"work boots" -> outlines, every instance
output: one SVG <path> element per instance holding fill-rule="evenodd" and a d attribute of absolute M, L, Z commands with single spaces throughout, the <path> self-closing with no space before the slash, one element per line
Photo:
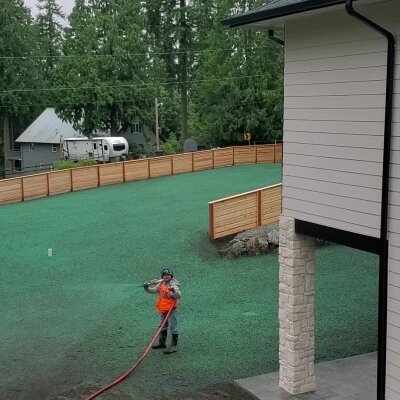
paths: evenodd
<path fill-rule="evenodd" d="M 177 352 L 178 350 L 177 346 L 178 342 L 178 334 L 172 334 L 171 346 L 166 350 L 165 349 L 164 354 L 171 354 Z"/>
<path fill-rule="evenodd" d="M 160 333 L 158 340 L 158 344 L 153 344 L 152 348 L 155 349 L 166 348 L 167 332 L 167 330 L 162 330 Z"/>

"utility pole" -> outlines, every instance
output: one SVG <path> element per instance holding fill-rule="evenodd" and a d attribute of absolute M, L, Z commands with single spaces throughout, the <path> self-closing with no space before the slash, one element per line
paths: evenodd
<path fill-rule="evenodd" d="M 156 97 L 155 102 L 155 126 L 156 144 L 156 150 L 159 151 L 160 149 L 159 130 L 159 115 L 158 111 L 159 103 L 158 105 L 158 100 Z"/>
<path fill-rule="evenodd" d="M 179 19 L 180 31 L 180 48 L 181 52 L 180 67 L 180 77 L 181 99 L 181 139 L 183 143 L 187 137 L 188 133 L 188 82 L 187 84 L 188 76 L 188 58 L 187 54 L 188 46 L 188 26 L 186 6 L 186 0 L 180 0 L 180 15 Z"/>

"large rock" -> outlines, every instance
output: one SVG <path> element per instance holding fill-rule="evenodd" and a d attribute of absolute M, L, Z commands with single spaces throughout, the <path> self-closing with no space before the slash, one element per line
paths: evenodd
<path fill-rule="evenodd" d="M 237 257 L 245 255 L 258 255 L 266 253 L 272 248 L 279 246 L 279 223 L 273 223 L 275 224 L 266 225 L 240 233 L 237 235 L 222 248 L 219 251 L 222 256 L 227 257 Z"/>

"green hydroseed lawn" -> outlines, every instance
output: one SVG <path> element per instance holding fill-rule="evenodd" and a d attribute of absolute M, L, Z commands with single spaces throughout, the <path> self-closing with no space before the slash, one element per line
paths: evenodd
<path fill-rule="evenodd" d="M 208 201 L 280 182 L 281 165 L 247 165 L 110 186 L 0 207 L 1 240 L 0 297 L 0 399 L 58 399 L 57 395 L 78 399 L 113 380 L 132 365 L 147 346 L 158 325 L 158 316 L 154 308 L 156 297 L 145 293 L 139 285 L 151 278 L 158 278 L 162 266 L 171 266 L 182 285 L 183 294 L 178 317 L 180 332 L 179 352 L 169 357 L 153 350 L 136 372 L 114 390 L 118 399 L 158 399 L 162 394 L 195 390 L 212 384 L 278 370 L 278 251 L 263 256 L 226 260 L 218 255 L 217 246 L 208 240 Z M 376 349 L 377 257 L 347 248 L 329 245 L 317 249 L 316 286 L 316 360 L 330 360 L 372 351 Z M 53 257 L 47 257 L 48 248 L 53 248 Z"/>

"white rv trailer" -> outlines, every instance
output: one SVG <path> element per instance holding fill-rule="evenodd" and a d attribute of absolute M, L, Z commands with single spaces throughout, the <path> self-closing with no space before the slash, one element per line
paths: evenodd
<path fill-rule="evenodd" d="M 129 146 L 127 140 L 122 137 L 96 137 L 94 138 L 67 138 L 63 140 L 63 153 L 64 159 L 75 160 L 95 159 L 96 161 L 103 162 L 120 159 L 121 158 L 128 155 Z"/>

